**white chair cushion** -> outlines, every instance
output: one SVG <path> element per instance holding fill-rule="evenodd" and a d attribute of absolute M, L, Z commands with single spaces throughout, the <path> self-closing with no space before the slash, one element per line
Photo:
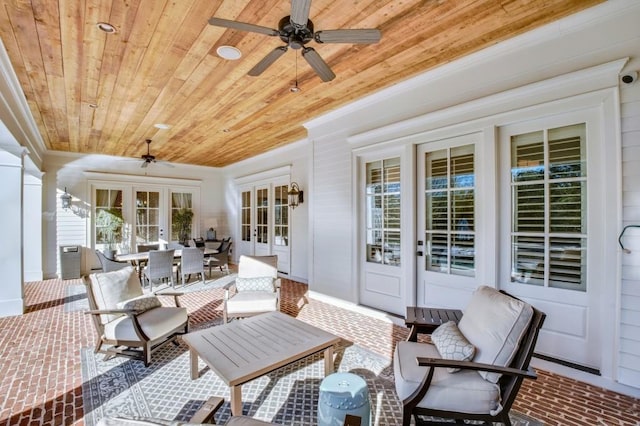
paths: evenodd
<path fill-rule="evenodd" d="M 462 334 L 454 321 L 449 321 L 439 326 L 431 335 L 431 338 L 442 358 L 446 359 L 462 361 L 469 361 L 473 359 L 475 352 L 475 348 Z M 454 373 L 460 370 L 457 368 L 447 368 L 448 373 Z"/>
<path fill-rule="evenodd" d="M 227 426 L 255 426 L 270 425 L 274 425 L 274 423 L 270 423 L 265 421 L 263 421 L 246 416 L 233 416 L 224 424 Z"/>
<path fill-rule="evenodd" d="M 253 277 L 249 278 L 237 277 L 235 281 L 236 290 L 239 292 L 248 291 L 256 291 L 273 292 L 275 291 L 274 282 L 274 278 L 270 276 L 265 277 Z"/>
<path fill-rule="evenodd" d="M 120 309 L 131 309 L 136 311 L 140 313 L 147 311 L 154 308 L 160 307 L 163 305 L 160 301 L 156 296 L 150 295 L 144 295 L 133 299 L 118 303 L 117 306 Z"/>
<path fill-rule="evenodd" d="M 448 373 L 445 368 L 436 368 L 430 387 L 418 407 L 450 411 L 458 411 L 477 414 L 496 413 L 501 410 L 500 401 L 500 390 L 498 386 L 485 380 L 475 371 L 463 370 L 455 374 Z M 441 358 L 435 345 L 414 342 L 400 341 L 395 347 L 394 362 L 395 387 L 400 400 L 404 400 L 416 390 L 427 373 L 429 367 L 419 367 L 416 361 L 417 357 Z"/>
<path fill-rule="evenodd" d="M 475 291 L 458 325 L 459 329 L 466 338 L 476 349 L 476 354 L 473 361 L 506 367 L 512 361 L 520 341 L 526 330 L 533 315 L 533 308 L 526 303 L 501 293 L 495 289 L 487 286 L 480 286 Z M 501 375 L 496 373 L 480 372 L 481 376 L 493 383 L 497 383 Z"/>
<path fill-rule="evenodd" d="M 148 336 L 150 340 L 154 340 L 169 334 L 186 323 L 188 317 L 186 308 L 170 307 L 158 307 L 145 312 L 137 316 L 137 318 L 144 333 Z M 132 321 L 128 316 L 124 316 L 104 325 L 104 334 L 107 339 L 136 341 L 140 340 L 133 327 Z"/>
<path fill-rule="evenodd" d="M 132 266 L 129 266 L 120 270 L 103 273 L 90 274 L 91 289 L 98 309 L 118 309 L 118 303 L 132 299 L 144 294 L 137 274 Z M 121 315 L 101 315 L 101 320 L 103 324 L 114 320 Z"/>
<path fill-rule="evenodd" d="M 236 294 L 228 300 L 226 309 L 228 314 L 245 313 L 269 312 L 277 310 L 277 295 L 274 291 L 273 293 L 261 291 L 243 291 Z"/>

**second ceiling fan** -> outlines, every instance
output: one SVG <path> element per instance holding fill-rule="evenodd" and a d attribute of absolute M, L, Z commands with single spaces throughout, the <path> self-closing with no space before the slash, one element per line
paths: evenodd
<path fill-rule="evenodd" d="M 307 47 L 306 44 L 313 40 L 319 43 L 359 43 L 366 44 L 377 43 L 381 37 L 379 29 L 341 29 L 314 31 L 314 24 L 309 18 L 311 0 L 291 0 L 291 9 L 290 16 L 284 17 L 279 21 L 278 30 L 253 24 L 213 17 L 208 20 L 210 25 L 263 34 L 270 36 L 278 36 L 287 45 L 277 47 L 268 54 L 247 73 L 251 76 L 258 76 L 263 72 L 290 48 L 295 49 L 302 49 L 301 54 L 320 78 L 325 82 L 333 80 L 336 76 L 328 65 L 312 47 Z"/>

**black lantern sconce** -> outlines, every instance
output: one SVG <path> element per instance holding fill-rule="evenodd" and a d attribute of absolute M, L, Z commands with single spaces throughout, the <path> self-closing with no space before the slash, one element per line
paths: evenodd
<path fill-rule="evenodd" d="M 62 205 L 62 208 L 66 210 L 70 208 L 71 207 L 72 197 L 67 191 L 66 186 L 64 192 L 60 197 Z"/>
<path fill-rule="evenodd" d="M 290 184 L 290 189 L 288 192 L 288 202 L 289 206 L 293 209 L 303 202 L 303 192 L 295 181 Z"/>

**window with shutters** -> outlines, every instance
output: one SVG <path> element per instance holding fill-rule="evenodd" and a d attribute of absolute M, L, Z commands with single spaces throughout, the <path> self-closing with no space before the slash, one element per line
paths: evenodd
<path fill-rule="evenodd" d="M 367 238 L 366 257 L 368 262 L 397 266 L 401 264 L 400 248 L 401 239 L 400 224 L 401 203 L 400 158 L 394 158 L 366 163 L 366 216 Z"/>
<path fill-rule="evenodd" d="M 511 136 L 511 271 L 511 282 L 533 285 L 586 291 L 587 220 L 586 215 L 587 195 L 586 144 L 586 125 L 584 123 Z"/>
<path fill-rule="evenodd" d="M 427 244 L 426 270 L 454 275 L 475 276 L 475 174 L 474 145 L 465 145 L 429 152 L 425 156 L 425 215 L 425 237 Z"/>

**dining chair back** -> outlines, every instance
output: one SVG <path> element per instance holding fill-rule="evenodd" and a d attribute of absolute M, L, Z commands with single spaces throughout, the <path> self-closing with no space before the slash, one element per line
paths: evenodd
<path fill-rule="evenodd" d="M 122 262 L 113 260 L 108 258 L 105 254 L 98 250 L 95 250 L 96 254 L 101 264 L 103 272 L 109 272 L 122 269 L 128 266 L 130 266 L 128 262 Z"/>
<path fill-rule="evenodd" d="M 175 285 L 173 276 L 174 268 L 174 258 L 175 250 L 153 250 L 149 251 L 149 258 L 147 266 L 143 269 L 143 275 L 149 286 L 152 291 L 154 282 L 161 282 L 166 280 L 170 282 L 171 288 Z"/>
<path fill-rule="evenodd" d="M 181 277 L 182 285 L 185 286 L 185 276 L 189 276 L 192 274 L 199 274 L 203 283 L 205 282 L 204 269 L 204 250 L 196 247 L 183 248 L 179 268 Z"/>
<path fill-rule="evenodd" d="M 223 241 L 218 249 L 218 253 L 208 256 L 204 258 L 204 266 L 208 266 L 209 270 L 209 275 L 211 278 L 212 267 L 219 267 L 222 272 L 229 274 L 229 253 L 232 243 L 229 241 Z"/>

